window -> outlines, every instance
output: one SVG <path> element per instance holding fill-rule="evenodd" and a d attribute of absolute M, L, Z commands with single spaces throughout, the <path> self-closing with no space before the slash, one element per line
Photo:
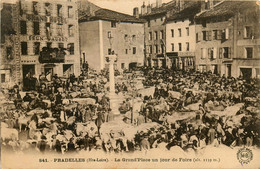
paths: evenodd
<path fill-rule="evenodd" d="M 1 83 L 5 83 L 6 82 L 5 78 L 6 80 L 6 75 L 5 74 L 1 74 Z"/>
<path fill-rule="evenodd" d="M 162 29 L 160 32 L 160 38 L 163 39 L 164 39 L 164 34 L 162 33 L 164 33 Z"/>
<path fill-rule="evenodd" d="M 72 6 L 68 6 L 68 18 L 73 18 L 73 7 Z"/>
<path fill-rule="evenodd" d="M 155 53 L 158 53 L 158 45 L 153 46 L 155 47 Z"/>
<path fill-rule="evenodd" d="M 40 53 L 40 42 L 34 42 L 34 53 L 35 55 L 39 55 Z"/>
<path fill-rule="evenodd" d="M 58 36 L 62 36 L 62 25 L 58 24 L 57 27 L 57 34 Z"/>
<path fill-rule="evenodd" d="M 174 50 L 174 43 L 171 43 L 171 46 L 173 52 Z"/>
<path fill-rule="evenodd" d="M 150 27 L 150 20 L 148 20 L 147 25 L 148 23 L 148 27 Z"/>
<path fill-rule="evenodd" d="M 124 36 L 125 41 L 126 39 L 127 41 L 128 36 L 126 33 Z"/>
<path fill-rule="evenodd" d="M 152 32 L 149 32 L 149 40 L 152 40 Z"/>
<path fill-rule="evenodd" d="M 223 50 L 223 57 L 226 58 L 230 58 L 231 56 L 231 49 L 228 47 L 224 47 Z"/>
<path fill-rule="evenodd" d="M 116 27 L 116 22 L 115 21 L 111 21 L 111 27 L 114 28 Z"/>
<path fill-rule="evenodd" d="M 20 24 L 20 30 L 21 34 L 27 34 L 27 25 L 26 21 L 21 21 Z"/>
<path fill-rule="evenodd" d="M 245 26 L 244 31 L 244 38 L 252 38 L 253 34 L 253 31 L 252 26 Z"/>
<path fill-rule="evenodd" d="M 149 48 L 149 53 L 152 54 L 152 45 L 150 45 Z"/>
<path fill-rule="evenodd" d="M 132 35 L 132 41 L 136 41 L 136 35 Z"/>
<path fill-rule="evenodd" d="M 6 53 L 7 59 L 13 59 L 12 52 L 12 47 L 6 47 Z"/>
<path fill-rule="evenodd" d="M 50 3 L 45 3 L 45 14 L 46 16 L 50 16 L 51 15 L 50 8 Z"/>
<path fill-rule="evenodd" d="M 64 48 L 64 43 L 58 43 L 58 48 Z"/>
<path fill-rule="evenodd" d="M 174 37 L 174 29 L 171 29 L 171 37 Z"/>
<path fill-rule="evenodd" d="M 190 49 L 189 42 L 186 42 L 186 51 L 189 51 Z"/>
<path fill-rule="evenodd" d="M 247 47 L 246 46 L 245 51 L 246 58 L 253 58 L 253 48 L 251 47 Z"/>
<path fill-rule="evenodd" d="M 70 55 L 74 55 L 74 43 L 69 43 L 67 47 L 69 51 Z"/>
<path fill-rule="evenodd" d="M 186 27 L 186 35 L 189 36 L 189 27 Z"/>
<path fill-rule="evenodd" d="M 211 59 L 216 59 L 217 55 L 217 48 L 209 48 L 208 51 L 208 57 Z"/>
<path fill-rule="evenodd" d="M 219 30 L 217 32 L 217 39 L 220 40 L 222 39 L 222 32 L 223 31 Z"/>
<path fill-rule="evenodd" d="M 212 40 L 212 32 L 210 31 L 206 31 L 206 39 L 207 41 Z"/>
<path fill-rule="evenodd" d="M 133 54 L 136 54 L 136 47 L 133 47 Z"/>
<path fill-rule="evenodd" d="M 35 22 L 33 23 L 34 31 L 34 35 L 40 35 L 39 22 Z"/>
<path fill-rule="evenodd" d="M 27 49 L 27 42 L 21 42 L 21 54 L 23 55 L 27 55 L 28 54 Z"/>
<path fill-rule="evenodd" d="M 74 34 L 73 29 L 74 29 L 73 25 L 69 25 L 68 28 L 68 33 L 70 37 L 74 36 Z"/>
<path fill-rule="evenodd" d="M 179 35 L 180 38 L 182 36 L 181 29 L 181 28 L 178 29 Z"/>
<path fill-rule="evenodd" d="M 38 8 L 38 2 L 34 2 L 32 3 L 33 5 L 33 13 L 34 15 L 38 15 L 38 11 L 39 13 Z"/>
<path fill-rule="evenodd" d="M 125 54 L 128 54 L 128 49 L 125 49 Z"/>
<path fill-rule="evenodd" d="M 213 40 L 217 40 L 218 38 L 218 31 L 217 30 L 213 30 Z"/>
<path fill-rule="evenodd" d="M 154 37 L 156 38 L 153 39 L 157 40 L 158 38 L 158 32 L 157 31 L 153 32 L 155 33 Z"/>
<path fill-rule="evenodd" d="M 206 48 L 201 48 L 201 59 L 205 59 L 206 57 Z"/>
<path fill-rule="evenodd" d="M 108 31 L 108 38 L 111 38 L 112 37 L 111 32 L 112 31 Z"/>
<path fill-rule="evenodd" d="M 47 36 L 51 36 L 51 29 L 50 31 L 51 27 L 51 24 L 50 23 L 46 23 L 46 34 Z"/>
<path fill-rule="evenodd" d="M 164 53 L 164 46 L 165 45 L 161 44 L 161 53 Z"/>
<path fill-rule="evenodd" d="M 108 55 L 111 55 L 112 53 L 112 49 L 110 48 L 108 48 Z"/>
<path fill-rule="evenodd" d="M 52 46 L 52 42 L 47 42 L 47 48 L 51 48 Z"/>
<path fill-rule="evenodd" d="M 58 17 L 62 17 L 62 5 L 58 4 L 57 7 L 57 15 Z"/>
<path fill-rule="evenodd" d="M 179 49 L 179 51 L 182 51 L 182 44 L 180 43 L 178 43 Z"/>
<path fill-rule="evenodd" d="M 206 41 L 206 35 L 207 35 L 206 31 L 202 31 L 203 36 L 203 40 Z"/>
<path fill-rule="evenodd" d="M 125 67 L 125 63 L 121 63 L 121 69 L 124 69 Z"/>

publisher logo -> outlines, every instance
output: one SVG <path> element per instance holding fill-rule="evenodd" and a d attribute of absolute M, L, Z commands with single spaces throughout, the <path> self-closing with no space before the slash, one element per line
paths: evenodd
<path fill-rule="evenodd" d="M 243 165 L 244 164 L 248 164 L 253 158 L 253 154 L 251 150 L 247 148 L 242 148 L 238 150 L 237 154 L 237 158 L 239 162 Z"/>

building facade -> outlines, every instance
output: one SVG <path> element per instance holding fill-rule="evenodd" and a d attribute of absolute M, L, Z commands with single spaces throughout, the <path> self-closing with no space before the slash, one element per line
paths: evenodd
<path fill-rule="evenodd" d="M 146 21 L 144 25 L 145 39 L 145 65 L 151 67 L 164 67 L 168 66 L 168 60 L 169 60 L 166 56 L 166 26 L 165 22 L 167 17 L 173 13 L 175 13 L 178 9 L 176 1 L 172 1 L 166 4 L 162 4 L 160 0 L 156 0 L 156 4 L 149 5 L 148 3 L 147 7 L 144 3 L 141 7 L 140 19 L 141 18 L 142 18 L 146 20 Z"/>
<path fill-rule="evenodd" d="M 210 9 L 202 11 L 196 18 L 197 25 L 196 34 L 196 60 L 197 70 L 204 71 L 210 71 L 213 73 L 222 75 L 235 77 L 242 76 L 246 78 L 259 76 L 260 53 L 259 48 L 259 17 L 259 6 L 253 1 L 246 2 L 238 1 L 234 2 L 228 1 L 222 1 L 212 6 Z"/>
<path fill-rule="evenodd" d="M 107 55 L 116 54 L 118 57 L 115 66 L 116 69 L 121 70 L 127 69 L 138 66 L 143 66 L 144 60 L 144 25 L 142 20 L 129 15 L 124 14 L 109 10 L 105 9 L 100 9 L 96 11 L 94 16 L 88 16 L 82 17 L 79 21 L 80 43 L 81 51 L 81 55 L 83 62 L 88 62 L 90 68 L 94 69 L 99 71 L 105 68 L 108 64 L 106 59 Z"/>
<path fill-rule="evenodd" d="M 23 79 L 27 76 L 35 76 L 38 78 L 41 73 L 44 73 L 49 81 L 53 75 L 56 74 L 61 77 L 68 76 L 74 73 L 77 77 L 80 73 L 79 35 L 78 30 L 78 14 L 76 1 L 72 0 L 64 1 L 58 0 L 54 2 L 52 1 L 27 1 L 21 0 L 14 4 L 11 10 L 12 23 L 9 24 L 12 25 L 15 34 L 6 36 L 5 49 L 6 53 L 2 56 L 14 61 L 14 64 L 10 67 L 11 73 L 9 73 L 10 81 L 16 83 L 23 82 Z M 14 45 L 7 45 L 8 41 Z"/>
<path fill-rule="evenodd" d="M 173 68 L 171 69 L 180 70 L 184 70 L 186 71 L 190 69 L 194 69 L 195 67 L 196 33 L 195 34 L 196 26 L 194 22 L 194 17 L 200 10 L 200 1 L 194 2 L 191 1 L 186 3 L 182 10 L 181 11 L 174 14 L 168 18 L 167 17 L 166 28 L 166 54 L 170 61 L 167 66 Z"/>

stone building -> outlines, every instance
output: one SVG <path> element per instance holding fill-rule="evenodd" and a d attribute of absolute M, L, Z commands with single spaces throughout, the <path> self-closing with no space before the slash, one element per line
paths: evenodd
<path fill-rule="evenodd" d="M 254 1 L 223 1 L 215 4 L 210 2 L 208 10 L 202 7 L 202 11 L 196 17 L 196 22 L 197 26 L 196 33 L 196 68 L 201 71 L 212 71 L 212 73 L 228 76 L 238 77 L 240 75 L 246 78 L 259 76 L 260 60 L 260 20 L 259 5 Z"/>
<path fill-rule="evenodd" d="M 175 13 L 167 18 L 166 25 L 166 54 L 170 61 L 167 66 L 173 69 L 187 70 L 195 68 L 195 61 L 196 39 L 196 26 L 194 22 L 194 16 L 200 12 L 201 5 L 200 1 L 190 1 L 183 3 L 181 7 L 180 6 L 180 11 Z"/>
<path fill-rule="evenodd" d="M 1 59 L 8 58 L 10 62 L 12 62 L 8 69 L 10 70 L 9 77 L 10 77 L 9 81 L 15 83 L 23 82 L 23 79 L 27 76 L 32 76 L 34 75 L 38 78 L 41 73 L 45 73 L 47 79 L 51 79 L 52 75 L 56 74 L 59 76 L 68 76 L 73 73 L 77 76 L 80 74 L 80 62 L 79 45 L 78 22 L 77 4 L 75 0 L 66 0 L 68 1 L 60 0 L 55 1 L 47 0 L 39 0 L 31 1 L 19 0 L 11 7 L 10 12 L 11 19 L 9 25 L 14 29 L 14 34 L 7 33 L 5 36 L 6 41 L 2 43 L 2 50 L 7 52 L 1 54 Z M 6 62 L 1 62 L 1 68 L 5 63 Z"/>
<path fill-rule="evenodd" d="M 128 15 L 110 10 L 101 8 L 101 9 L 95 11 L 93 15 L 86 15 L 79 18 L 79 24 L 81 56 L 83 62 L 88 61 L 89 67 L 98 71 L 104 69 L 107 65 L 106 56 L 111 54 L 115 54 L 118 56 L 115 66 L 116 69 L 121 70 L 131 68 L 137 66 L 142 66 L 144 62 L 144 21 L 133 16 Z"/>
<path fill-rule="evenodd" d="M 144 28 L 145 36 L 145 65 L 149 66 L 150 67 L 166 67 L 167 65 L 168 58 L 166 56 L 166 27 L 165 22 L 166 18 L 174 13 L 179 10 L 178 5 L 179 0 L 175 1 L 171 1 L 168 3 L 164 3 L 162 4 L 161 0 L 157 0 L 155 4 L 151 4 L 145 5 L 144 3 L 141 7 L 141 12 L 139 16 L 141 18 L 146 20 Z"/>

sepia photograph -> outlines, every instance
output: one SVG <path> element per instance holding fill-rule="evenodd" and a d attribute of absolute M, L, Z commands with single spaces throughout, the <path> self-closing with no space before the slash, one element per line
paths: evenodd
<path fill-rule="evenodd" d="M 22 169 L 49 168 L 53 169 L 116 168 L 249 168 L 260 169 L 260 0 L 103 0 L 1 0 L 0 5 L 1 12 L 0 85 L 0 110 L 1 160 L 0 169 Z"/>

